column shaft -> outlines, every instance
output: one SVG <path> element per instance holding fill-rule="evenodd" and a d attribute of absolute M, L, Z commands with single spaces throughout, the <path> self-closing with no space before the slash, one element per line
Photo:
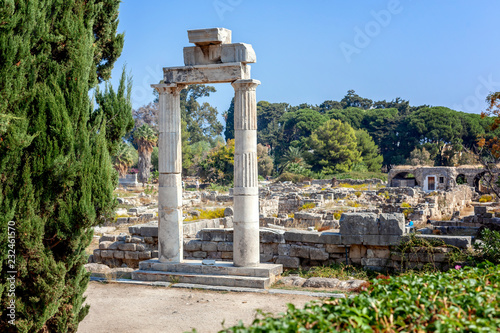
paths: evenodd
<path fill-rule="evenodd" d="M 257 80 L 247 79 L 245 80 L 238 80 L 232 83 L 235 90 L 234 114 L 235 144 L 234 167 L 234 190 L 233 194 L 234 206 L 233 262 L 235 266 L 248 267 L 259 265 L 260 259 L 259 220 L 258 176 L 257 167 L 257 123 L 256 100 L 256 87 L 261 83 Z"/>
<path fill-rule="evenodd" d="M 159 168 L 158 215 L 158 241 L 159 261 L 164 262 L 183 262 L 182 192 L 182 182 L 181 177 L 182 163 L 181 140 L 181 122 L 179 93 L 183 86 L 172 84 L 158 84 L 153 86 L 159 93 L 159 138 L 158 142 L 159 154 Z"/>

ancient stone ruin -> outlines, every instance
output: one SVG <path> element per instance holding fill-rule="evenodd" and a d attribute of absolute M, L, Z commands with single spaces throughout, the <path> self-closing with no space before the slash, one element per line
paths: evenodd
<path fill-rule="evenodd" d="M 188 40 L 196 46 L 184 47 L 184 66 L 163 68 L 164 76 L 163 83 L 152 85 L 159 92 L 159 191 L 158 258 L 157 262 L 151 262 L 144 266 L 144 270 L 136 274 L 136 278 L 143 279 L 158 278 L 157 270 L 163 271 L 192 270 L 193 267 L 183 263 L 183 248 L 182 187 L 181 173 L 182 163 L 181 138 L 180 91 L 188 84 L 231 83 L 235 90 L 235 117 L 234 124 L 235 140 L 234 173 L 234 215 L 233 219 L 234 233 L 233 259 L 234 265 L 230 272 L 240 275 L 248 271 L 235 269 L 239 267 L 258 267 L 259 274 L 267 274 L 270 278 L 281 273 L 281 265 L 260 265 L 259 240 L 259 205 L 257 175 L 257 139 L 256 88 L 261 82 L 250 78 L 250 63 L 256 62 L 256 57 L 251 45 L 242 43 L 231 43 L 231 31 L 223 28 L 188 30 Z M 201 268 L 199 263 L 191 263 Z"/>
<path fill-rule="evenodd" d="M 500 226 L 500 218 L 495 217 L 495 211 L 482 203 L 473 203 L 484 189 L 482 181 L 486 171 L 480 166 L 438 167 L 397 166 L 390 171 L 387 184 L 379 179 L 357 180 L 346 179 L 314 180 L 296 184 L 289 182 L 258 182 L 256 150 L 257 137 L 256 100 L 255 91 L 260 82 L 250 78 L 250 63 L 257 61 L 251 45 L 231 42 L 231 31 L 220 28 L 188 31 L 189 41 L 196 45 L 184 48 L 184 66 L 164 68 L 164 82 L 152 86 L 159 92 L 159 160 L 158 221 L 152 221 L 156 215 L 147 207 L 130 208 L 126 217 L 118 217 L 116 222 L 134 224 L 128 228 L 129 234 L 112 235 L 104 234 L 89 261 L 127 271 L 133 279 L 153 281 L 177 281 L 187 283 L 245 287 L 266 288 L 279 278 L 283 268 L 301 268 L 338 263 L 358 264 L 367 269 L 377 270 L 418 268 L 429 263 L 440 269 L 448 269 L 453 257 L 448 247 L 436 248 L 433 254 L 416 252 L 410 255 L 394 252 L 394 248 L 418 228 L 418 237 L 436 239 L 462 249 L 469 248 L 479 229 L 492 224 Z M 183 191 L 181 179 L 181 126 L 179 93 L 187 84 L 220 83 L 231 83 L 235 90 L 235 143 L 234 188 L 223 194 L 216 191 Z M 186 217 L 200 213 L 194 207 L 225 207 L 224 218 L 191 221 Z M 473 204 L 475 215 L 466 216 Z M 415 222 L 416 228 L 407 227 L 408 221 Z M 123 202 L 138 202 L 128 197 Z"/>

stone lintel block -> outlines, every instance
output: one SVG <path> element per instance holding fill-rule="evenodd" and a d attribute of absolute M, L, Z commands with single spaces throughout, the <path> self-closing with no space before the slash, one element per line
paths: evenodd
<path fill-rule="evenodd" d="M 134 243 L 123 243 L 118 245 L 118 249 L 122 251 L 136 251 L 136 244 Z"/>
<path fill-rule="evenodd" d="M 393 235 L 367 235 L 363 236 L 363 244 L 365 245 L 384 246 L 397 245 L 399 244 L 401 240 L 401 236 Z"/>
<path fill-rule="evenodd" d="M 223 252 L 232 252 L 233 250 L 233 243 L 231 242 L 218 242 L 217 245 L 217 250 Z"/>
<path fill-rule="evenodd" d="M 384 235 L 403 235 L 405 231 L 405 219 L 403 213 L 383 213 L 379 215 L 379 234 Z"/>
<path fill-rule="evenodd" d="M 202 246 L 202 241 L 194 239 L 184 242 L 184 250 L 187 251 L 200 251 Z"/>
<path fill-rule="evenodd" d="M 327 244 L 331 244 L 336 245 L 342 244 L 341 239 L 341 235 L 340 233 L 326 232 L 322 232 L 319 238 L 319 243 Z"/>
<path fill-rule="evenodd" d="M 125 251 L 121 251 L 117 250 L 112 252 L 115 252 L 113 253 L 113 257 L 116 259 L 124 259 L 125 257 Z"/>
<path fill-rule="evenodd" d="M 184 62 L 185 66 L 203 65 L 221 63 L 221 45 L 207 45 L 209 46 L 202 47 L 196 46 L 192 47 L 184 47 L 183 51 L 184 57 Z"/>
<path fill-rule="evenodd" d="M 217 242 L 207 242 L 203 241 L 202 244 L 202 251 L 210 252 L 214 252 L 217 251 Z"/>
<path fill-rule="evenodd" d="M 227 44 L 221 45 L 221 51 L 220 55 L 222 63 L 242 62 L 243 63 L 256 63 L 256 55 L 253 49 L 252 45 L 243 43 L 234 43 L 232 44 Z"/>
<path fill-rule="evenodd" d="M 224 28 L 209 28 L 205 29 L 201 29 L 189 30 L 187 31 L 188 35 L 189 43 L 192 43 L 198 46 L 210 45 L 223 44 L 227 44 L 231 43 L 231 37 L 232 33 L 231 30 Z"/>
<path fill-rule="evenodd" d="M 310 259 L 313 260 L 321 260 L 319 261 L 327 260 L 329 259 L 329 255 L 325 250 L 324 248 L 311 248 L 310 251 Z"/>
<path fill-rule="evenodd" d="M 250 79 L 250 66 L 240 62 L 236 63 L 215 64 L 177 67 L 167 67 L 163 69 L 164 73 L 164 80 L 166 83 L 187 84 L 227 83 L 242 79 Z"/>
<path fill-rule="evenodd" d="M 310 253 L 311 247 L 307 246 L 292 245 L 290 249 L 290 255 L 291 257 L 295 257 L 306 258 L 306 259 L 310 258 Z"/>
<path fill-rule="evenodd" d="M 355 244 L 358 245 L 363 244 L 363 238 L 367 236 L 359 235 L 346 235 L 342 234 L 341 237 L 341 244 L 344 245 L 351 245 Z"/>
<path fill-rule="evenodd" d="M 276 264 L 280 264 L 283 265 L 284 268 L 298 268 L 300 265 L 300 259 L 296 257 L 284 256 L 278 256 L 276 260 Z"/>

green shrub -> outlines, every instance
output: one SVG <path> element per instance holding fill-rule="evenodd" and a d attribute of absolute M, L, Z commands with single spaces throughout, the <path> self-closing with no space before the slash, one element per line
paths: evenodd
<path fill-rule="evenodd" d="M 342 216 L 343 212 L 342 210 L 338 211 L 335 211 L 333 214 L 333 215 L 336 220 L 340 220 L 341 216 Z"/>
<path fill-rule="evenodd" d="M 487 260 L 492 262 L 496 264 L 500 264 L 500 232 L 487 229 L 483 229 L 480 233 L 479 238 L 481 242 L 476 241 L 474 244 L 474 248 L 479 260 Z"/>
<path fill-rule="evenodd" d="M 299 211 L 304 210 L 311 209 L 316 207 L 316 204 L 314 203 L 307 203 L 303 204 L 300 208 L 299 206 Z"/>
<path fill-rule="evenodd" d="M 479 198 L 479 202 L 483 203 L 486 202 L 492 202 L 493 200 L 493 199 L 492 195 L 482 195 L 480 199 Z"/>
<path fill-rule="evenodd" d="M 411 205 L 405 202 L 403 202 L 400 207 L 403 208 L 411 208 Z"/>
<path fill-rule="evenodd" d="M 353 194 L 357 195 L 355 196 L 359 198 L 362 194 L 362 192 L 358 191 L 357 191 Z"/>
<path fill-rule="evenodd" d="M 241 323 L 224 331 L 241 333 L 258 332 L 431 332 L 497 332 L 500 325 L 500 267 L 489 264 L 474 268 L 468 267 L 451 270 L 445 273 L 440 272 L 424 275 L 406 275 L 398 277 L 383 277 L 373 280 L 367 291 L 362 291 L 357 297 L 310 302 L 302 310 L 289 303 L 287 313 L 275 318 L 260 311 L 261 318 L 257 318 L 248 328 Z"/>
<path fill-rule="evenodd" d="M 294 183 L 297 183 L 310 180 L 312 179 L 308 177 L 303 175 L 295 174 L 288 172 L 284 172 L 275 180 L 283 182 L 286 181 L 290 181 Z"/>

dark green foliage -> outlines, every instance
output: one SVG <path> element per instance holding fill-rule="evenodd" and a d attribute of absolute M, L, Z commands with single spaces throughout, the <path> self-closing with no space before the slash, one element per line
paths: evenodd
<path fill-rule="evenodd" d="M 230 139 L 234 139 L 234 97 L 233 97 L 230 104 L 229 109 L 225 112 L 223 116 L 224 116 L 226 122 L 225 127 L 224 136 L 226 141 Z"/>
<path fill-rule="evenodd" d="M 493 263 L 500 265 L 500 251 L 499 253 L 500 245 L 500 232 L 486 228 L 481 230 L 478 238 L 482 241 L 476 241 L 474 244 L 474 249 L 476 250 L 477 254 L 479 260 L 487 260 Z"/>
<path fill-rule="evenodd" d="M 197 100 L 202 97 L 208 97 L 212 93 L 216 91 L 213 86 L 199 85 L 190 85 L 181 91 L 180 95 L 181 119 L 186 122 L 189 139 L 190 144 L 191 144 L 201 141 L 208 141 L 215 146 L 216 137 L 222 133 L 223 126 L 217 119 L 217 109 L 211 106 L 205 101 L 201 106 Z"/>
<path fill-rule="evenodd" d="M 270 154 L 276 156 L 276 149 L 279 149 L 280 156 L 287 148 L 281 147 L 283 143 L 283 128 L 280 119 L 288 110 L 289 105 L 285 103 L 271 103 L 264 101 L 259 101 L 257 104 L 257 124 L 258 128 L 257 130 L 258 142 L 266 146 L 270 146 Z"/>
<path fill-rule="evenodd" d="M 114 156 L 117 151 L 122 138 L 134 127 L 134 120 L 132 116 L 132 106 L 130 101 L 132 85 L 131 78 L 126 76 L 126 71 L 124 66 L 117 91 L 116 93 L 110 83 L 106 83 L 104 91 L 101 91 L 97 85 L 96 90 L 95 97 L 98 108 L 92 113 L 90 122 L 95 122 L 96 117 L 104 117 L 106 120 L 106 138 L 109 143 L 108 148 L 111 156 Z"/>
<path fill-rule="evenodd" d="M 14 221 L 16 232 L 16 329 L 22 332 L 48 331 L 53 332 L 76 331 L 79 323 L 89 310 L 83 306 L 83 295 L 89 278 L 83 267 L 87 260 L 85 249 L 92 238 L 92 226 L 96 225 L 101 217 L 111 213 L 115 201 L 112 193 L 118 176 L 112 166 L 108 147 L 116 144 L 115 135 L 107 136 L 108 112 L 100 112 L 93 117 L 88 92 L 98 81 L 107 79 L 114 62 L 121 52 L 124 36 L 116 34 L 119 1 L 59 1 L 55 0 L 35 1 L 30 0 L 0 1 L 0 124 L 0 220 L 1 230 L 6 230 L 8 221 Z M 0 277 L 1 310 L 0 331 L 7 332 L 10 328 L 5 314 L 8 298 L 5 293 L 6 275 Z M 6 265 L 7 249 L 6 232 L 1 232 L 0 264 L 3 272 Z"/>
<path fill-rule="evenodd" d="M 216 183 L 219 185 L 228 185 L 233 182 L 234 174 L 234 162 L 235 140 L 231 139 L 224 143 L 220 143 L 209 152 L 204 160 L 200 162 L 200 173 L 201 177 L 212 183 Z"/>
<path fill-rule="evenodd" d="M 262 317 L 257 319 L 248 327 L 241 324 L 220 332 L 237 332 L 241 333 L 260 332 L 379 332 L 496 332 L 500 326 L 500 266 L 484 265 L 478 268 L 469 267 L 451 270 L 447 272 L 422 275 L 407 275 L 373 280 L 369 291 L 364 291 L 354 298 L 334 299 L 309 303 L 302 309 L 297 309 L 292 304 L 288 304 L 288 310 L 284 315 L 275 318 L 270 314 L 261 313 Z"/>
<path fill-rule="evenodd" d="M 331 119 L 323 125 L 318 128 L 311 135 L 307 140 L 307 146 L 312 152 L 305 153 L 305 159 L 312 167 L 312 171 L 322 171 L 327 174 L 332 174 L 350 171 L 354 164 L 361 161 L 361 155 L 357 148 L 356 138 L 354 130 L 349 124 L 343 123 L 335 119 Z"/>
<path fill-rule="evenodd" d="M 379 153 L 378 146 L 374 142 L 372 138 L 367 131 L 361 129 L 356 131 L 355 130 L 355 134 L 357 143 L 357 149 L 361 154 L 362 163 L 366 166 L 367 170 L 373 172 L 379 172 L 382 166 L 383 158 Z"/>

